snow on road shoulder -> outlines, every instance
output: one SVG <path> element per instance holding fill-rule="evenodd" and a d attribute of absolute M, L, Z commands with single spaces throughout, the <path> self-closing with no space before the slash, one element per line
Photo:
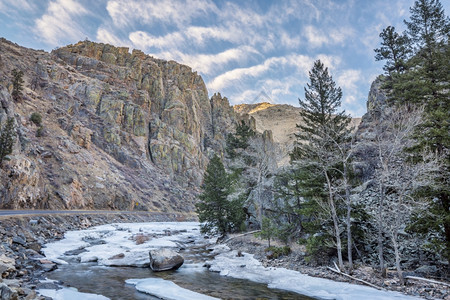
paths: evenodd
<path fill-rule="evenodd" d="M 148 278 L 146 279 L 132 279 L 126 280 L 126 283 L 134 285 L 138 291 L 153 295 L 162 299 L 175 300 L 190 300 L 194 299 L 199 300 L 216 300 L 219 298 L 216 298 L 195 292 L 181 287 L 170 281 L 159 278 Z"/>
<path fill-rule="evenodd" d="M 221 275 L 242 279 L 246 279 L 257 282 L 267 284 L 269 288 L 276 288 L 294 292 L 308 296 L 324 299 L 348 300 L 353 299 L 376 300 L 411 300 L 420 298 L 404 295 L 398 292 L 382 291 L 369 287 L 341 282 L 337 282 L 326 279 L 313 277 L 294 271 L 283 268 L 266 268 L 250 254 L 244 253 L 243 257 L 238 257 L 237 251 L 231 251 L 223 252 L 223 248 L 222 253 L 216 256 L 215 259 L 207 262 L 210 266 L 210 271 L 220 272 Z"/>

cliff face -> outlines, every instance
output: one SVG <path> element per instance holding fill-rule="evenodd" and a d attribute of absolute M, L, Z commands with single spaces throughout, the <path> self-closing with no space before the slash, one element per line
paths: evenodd
<path fill-rule="evenodd" d="M 281 166 L 289 165 L 289 153 L 293 150 L 296 140 L 295 134 L 298 133 L 297 124 L 300 124 L 302 121 L 300 117 L 300 108 L 285 104 L 272 104 L 265 102 L 262 103 L 252 104 L 244 104 L 236 105 L 233 107 L 237 115 L 241 117 L 247 116 L 252 117 L 255 121 L 255 125 L 256 131 L 262 133 L 267 130 L 271 131 L 273 135 L 273 139 L 278 148 L 279 155 L 277 155 L 278 165 Z M 353 118 L 351 125 L 357 128 L 362 118 Z"/>
<path fill-rule="evenodd" d="M 4 164 L 0 189 L 0 207 L 105 208 L 130 209 L 147 209 L 164 211 L 179 210 L 193 211 L 194 199 L 208 161 L 208 151 L 223 151 L 225 133 L 235 122 L 234 114 L 226 99 L 217 94 L 209 100 L 203 79 L 188 67 L 175 62 L 156 59 L 136 50 L 131 53 L 126 49 L 87 41 L 55 50 L 51 54 L 20 47 L 5 40 L 1 40 L 0 100 L 6 104 L 0 108 L 0 123 L 5 123 L 7 114 L 16 118 L 18 138 L 13 153 Z M 11 73 L 13 69 L 23 70 L 25 83 L 22 101 L 14 103 L 9 95 L 11 88 Z M 34 182 L 32 187 L 20 187 L 12 176 L 13 170 L 22 170 L 29 178 L 22 182 Z M 43 136 L 36 137 L 38 127 L 28 120 L 33 112 L 41 113 L 43 122 Z"/>

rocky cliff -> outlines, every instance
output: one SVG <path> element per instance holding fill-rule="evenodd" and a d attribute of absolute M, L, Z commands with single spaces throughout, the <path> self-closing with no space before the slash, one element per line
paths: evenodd
<path fill-rule="evenodd" d="M 285 104 L 274 104 L 263 102 L 264 103 L 248 104 L 244 104 L 236 105 L 233 107 L 237 115 L 241 117 L 247 116 L 252 117 L 255 121 L 255 125 L 256 131 L 262 133 L 267 130 L 272 131 L 274 141 L 277 145 L 279 150 L 279 154 L 277 158 L 279 167 L 289 164 L 289 154 L 293 149 L 296 140 L 295 133 L 298 133 L 297 124 L 301 123 L 300 113 L 301 109 L 300 108 Z M 357 128 L 362 118 L 353 118 L 351 125 Z"/>
<path fill-rule="evenodd" d="M 189 67 L 175 62 L 156 59 L 141 52 L 87 41 L 57 49 L 50 53 L 24 48 L 3 39 L 0 39 L 0 122 L 2 126 L 8 117 L 14 117 L 17 136 L 13 152 L 4 162 L 0 172 L 0 208 L 70 208 L 137 209 L 165 211 L 193 211 L 195 198 L 210 151 L 223 152 L 226 134 L 235 124 L 234 113 L 226 98 L 216 95 L 209 99 L 205 85 L 201 77 Z M 20 101 L 13 101 L 11 94 L 12 69 L 22 70 L 24 74 L 24 89 Z M 29 120 L 33 112 L 42 115 L 42 123 L 40 127 Z"/>

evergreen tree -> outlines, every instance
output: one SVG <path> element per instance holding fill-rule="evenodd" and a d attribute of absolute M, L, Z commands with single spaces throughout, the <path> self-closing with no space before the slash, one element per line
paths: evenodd
<path fill-rule="evenodd" d="M 229 232 L 240 230 L 242 225 L 244 216 L 242 208 L 242 204 L 240 200 L 229 201 L 228 196 L 231 194 L 230 181 L 222 162 L 218 156 L 214 154 L 207 167 L 204 177 L 202 188 L 203 192 L 199 197 L 200 201 L 196 206 L 196 210 L 198 214 L 200 222 L 202 222 L 201 229 L 202 232 L 218 233 L 223 235 Z"/>
<path fill-rule="evenodd" d="M 349 124 L 351 119 L 344 111 L 338 112 L 341 101 L 342 93 L 341 88 L 336 85 L 327 69 L 318 59 L 309 73 L 310 81 L 305 89 L 305 100 L 298 99 L 302 110 L 300 114 L 302 118 L 302 124 L 297 125 L 301 132 L 297 135 L 298 143 L 290 157 L 302 168 L 310 171 L 308 181 L 316 185 L 321 183 L 325 190 L 314 197 L 325 214 L 324 219 L 332 220 L 332 228 L 338 254 L 339 266 L 343 268 L 341 237 L 336 194 L 335 189 L 342 176 L 342 162 L 337 151 L 337 146 L 348 142 L 350 135 Z"/>
<path fill-rule="evenodd" d="M 4 157 L 12 153 L 12 146 L 13 148 L 15 134 L 14 129 L 14 119 L 12 118 L 8 118 L 7 121 L 0 134 L 0 166 L 2 162 L 4 158 Z"/>
<path fill-rule="evenodd" d="M 417 92 L 411 100 L 425 106 L 425 122 L 416 130 L 416 138 L 418 142 L 411 150 L 419 153 L 426 148 L 436 152 L 446 160 L 437 182 L 425 192 L 430 200 L 437 199 L 439 201 L 430 201 L 429 211 L 433 212 L 433 216 L 420 219 L 418 223 L 426 226 L 416 226 L 417 231 L 427 234 L 432 233 L 436 238 L 433 242 L 444 246 L 444 255 L 450 263 L 450 190 L 448 186 L 450 179 L 450 103 L 449 99 L 450 77 L 450 48 L 449 44 L 450 22 L 448 17 L 446 17 L 441 3 L 437 0 L 418 0 L 410 10 L 411 14 L 410 21 L 406 21 L 408 35 L 414 42 L 416 57 L 412 62 L 418 65 L 413 74 L 420 79 L 415 81 L 421 93 Z"/>
<path fill-rule="evenodd" d="M 12 94 L 11 94 L 14 100 L 16 101 L 20 100 L 21 94 L 23 90 L 23 84 L 24 82 L 22 78 L 23 76 L 23 72 L 20 70 L 14 69 L 13 71 L 12 69 L 13 81 L 12 80 L 13 87 Z"/>
<path fill-rule="evenodd" d="M 448 187 L 450 168 L 450 103 L 449 99 L 450 81 L 450 48 L 449 44 L 450 24 L 449 18 L 445 16 L 444 10 L 439 0 L 416 0 L 410 10 L 411 15 L 409 21 L 404 21 L 407 27 L 406 34 L 410 43 L 409 50 L 413 55 L 407 62 L 406 69 L 400 74 L 393 71 L 388 79 L 391 83 L 389 92 L 390 100 L 398 105 L 414 105 L 425 106 L 425 121 L 417 129 L 415 134 L 416 144 L 408 150 L 420 156 L 424 149 L 428 149 L 436 153 L 444 159 L 445 163 L 436 182 L 427 189 L 422 190 L 421 195 L 430 200 L 430 207 L 425 211 L 416 215 L 415 224 L 409 228 L 426 236 L 434 236 L 433 241 L 439 251 L 450 261 L 450 191 Z M 384 69 L 390 69 L 393 62 L 388 60 Z M 382 46 L 386 43 L 383 39 Z"/>
<path fill-rule="evenodd" d="M 409 40 L 407 36 L 398 34 L 393 26 L 389 26 L 383 30 L 379 35 L 381 39 L 382 37 L 381 47 L 374 50 L 376 53 L 376 61 L 387 60 L 383 68 L 387 73 L 389 75 L 393 75 L 393 72 L 400 74 L 404 72 L 407 68 L 406 63 L 410 55 L 411 51 L 409 47 Z"/>
<path fill-rule="evenodd" d="M 268 241 L 268 247 L 271 247 L 270 243 L 271 239 L 272 239 L 276 236 L 277 232 L 277 228 L 273 221 L 269 218 L 268 217 L 264 217 L 262 220 L 261 231 L 255 235 L 260 237 L 263 239 L 267 239 Z"/>
<path fill-rule="evenodd" d="M 226 151 L 229 158 L 235 158 L 239 155 L 236 153 L 236 149 L 246 149 L 249 145 L 249 139 L 256 135 L 255 131 L 242 120 L 241 121 L 236 128 L 236 134 L 228 133 L 226 141 Z"/>

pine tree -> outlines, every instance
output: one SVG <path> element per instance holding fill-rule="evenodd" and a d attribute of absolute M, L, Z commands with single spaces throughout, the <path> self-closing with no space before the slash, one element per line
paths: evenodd
<path fill-rule="evenodd" d="M 196 211 L 198 214 L 200 222 L 202 222 L 201 229 L 202 232 L 218 233 L 223 235 L 229 232 L 240 230 L 243 220 L 243 214 L 242 205 L 239 200 L 229 201 L 228 196 L 231 194 L 230 181 L 223 164 L 218 156 L 214 154 L 207 167 L 204 177 L 202 188 L 203 192 L 199 196 L 200 201 L 196 206 Z"/>
<path fill-rule="evenodd" d="M 15 134 L 14 129 L 14 119 L 12 118 L 8 118 L 7 121 L 0 134 L 0 166 L 3 161 L 4 157 L 12 153 L 12 146 L 13 148 Z"/>
<path fill-rule="evenodd" d="M 228 157 L 232 159 L 237 157 L 236 149 L 246 149 L 249 145 L 249 139 L 256 135 L 255 131 L 242 120 L 236 128 L 235 134 L 231 133 L 227 134 L 226 145 L 226 150 Z"/>
<path fill-rule="evenodd" d="M 411 150 L 418 153 L 427 148 L 438 153 L 445 160 L 445 164 L 437 181 L 426 193 L 430 200 L 437 197 L 438 201 L 430 201 L 430 205 L 429 210 L 434 213 L 433 217 L 420 220 L 427 225 L 421 229 L 418 225 L 417 230 L 427 234 L 431 232 L 439 238 L 433 241 L 438 241 L 440 237 L 444 236 L 444 255 L 450 263 L 450 191 L 448 187 L 450 167 L 450 103 L 449 99 L 450 79 L 450 48 L 449 44 L 450 20 L 446 17 L 441 3 L 437 0 L 418 0 L 410 10 L 411 14 L 410 21 L 405 21 L 407 32 L 414 44 L 416 56 L 412 63 L 418 66 L 413 73 L 420 80 L 416 80 L 417 88 L 422 92 L 418 92 L 410 100 L 425 106 L 425 122 L 416 130 L 416 138 L 418 142 Z"/>
<path fill-rule="evenodd" d="M 338 216 L 337 198 L 335 192 L 335 188 L 342 176 L 342 162 L 336 150 L 337 146 L 348 142 L 350 131 L 348 127 L 351 119 L 344 111 L 338 112 L 342 96 L 341 88 L 336 85 L 327 69 L 318 59 L 309 73 L 310 81 L 305 89 L 305 100 L 298 99 L 302 110 L 300 114 L 303 124 L 296 125 L 301 131 L 297 135 L 298 143 L 290 157 L 301 167 L 311 170 L 309 180 L 313 182 L 321 181 L 326 188 L 323 193 L 316 196 L 316 200 L 333 221 L 333 231 L 338 255 L 339 265 L 343 269 L 342 248 Z"/>
<path fill-rule="evenodd" d="M 408 61 L 411 51 L 409 47 L 409 40 L 407 36 L 398 34 L 393 26 L 389 26 L 383 30 L 379 35 L 381 39 L 382 37 L 381 47 L 374 50 L 376 53 L 376 61 L 387 60 L 383 68 L 387 73 L 387 74 L 392 76 L 393 72 L 400 74 L 404 72 L 407 68 L 406 63 Z"/>

